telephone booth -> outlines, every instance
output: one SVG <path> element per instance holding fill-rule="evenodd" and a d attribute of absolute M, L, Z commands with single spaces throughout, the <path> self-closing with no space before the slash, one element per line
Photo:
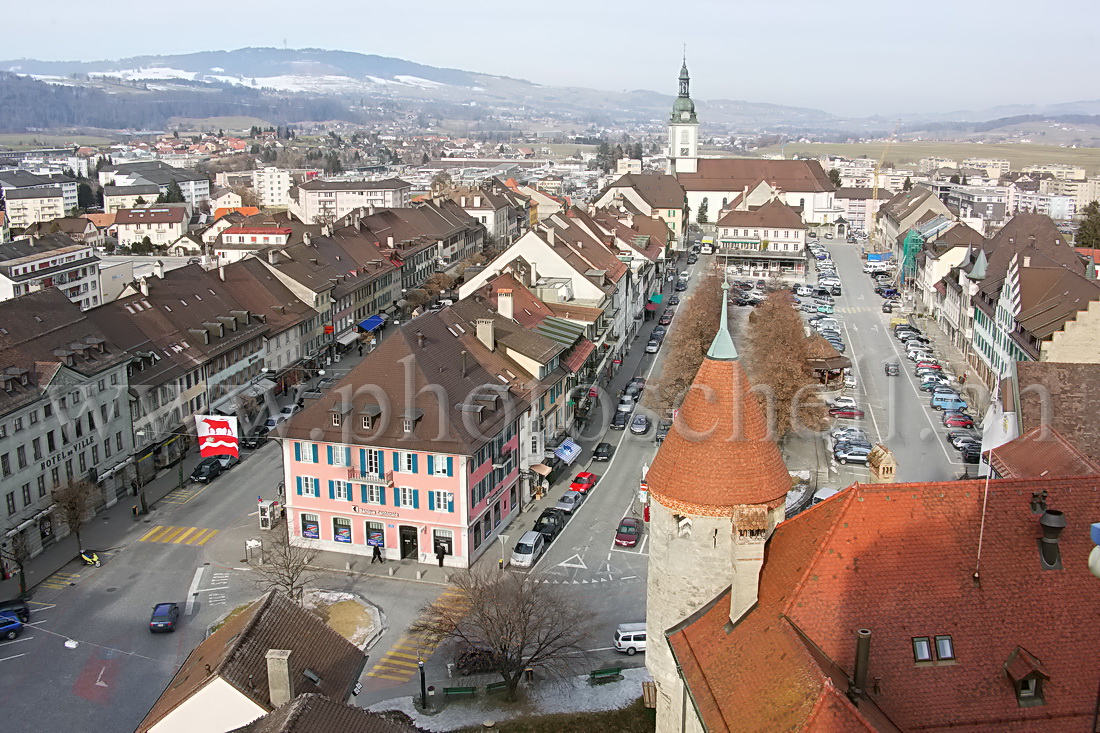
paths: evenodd
<path fill-rule="evenodd" d="M 270 530 L 275 524 L 279 517 L 279 501 L 269 500 L 259 502 L 259 516 L 260 528 L 264 530 Z"/>

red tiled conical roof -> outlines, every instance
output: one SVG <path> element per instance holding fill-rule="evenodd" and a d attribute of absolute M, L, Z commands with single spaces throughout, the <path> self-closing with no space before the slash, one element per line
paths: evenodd
<path fill-rule="evenodd" d="M 733 507 L 748 505 L 779 505 L 791 487 L 791 481 L 776 443 L 770 438 L 762 412 L 739 359 L 718 359 L 708 356 L 703 363 L 669 433 L 646 476 L 652 497 L 671 510 L 688 514 L 717 516 L 729 514 Z"/>

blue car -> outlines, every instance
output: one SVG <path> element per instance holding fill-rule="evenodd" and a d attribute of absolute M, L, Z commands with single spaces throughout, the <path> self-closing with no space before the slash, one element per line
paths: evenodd
<path fill-rule="evenodd" d="M 14 612 L 5 611 L 0 614 L 0 638 L 11 640 L 16 638 L 25 626 Z"/>

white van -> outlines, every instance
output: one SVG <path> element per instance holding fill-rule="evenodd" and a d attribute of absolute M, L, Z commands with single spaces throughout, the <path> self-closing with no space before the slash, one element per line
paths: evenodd
<path fill-rule="evenodd" d="M 644 621 L 639 623 L 634 623 L 620 624 L 617 628 L 615 634 L 615 648 L 632 656 L 639 651 L 645 652 L 646 648 L 646 625 Z"/>
<path fill-rule="evenodd" d="M 539 531 L 527 531 L 521 537 L 515 546 L 512 554 L 510 564 L 516 567 L 531 567 L 541 556 L 546 548 L 544 537 Z"/>

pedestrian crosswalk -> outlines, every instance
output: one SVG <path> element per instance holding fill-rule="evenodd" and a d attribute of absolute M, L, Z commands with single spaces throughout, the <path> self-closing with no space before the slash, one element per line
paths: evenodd
<path fill-rule="evenodd" d="M 41 587 L 52 589 L 62 589 L 76 584 L 80 577 L 80 573 L 55 572 L 38 585 Z"/>
<path fill-rule="evenodd" d="M 872 306 L 853 306 L 849 307 L 838 307 L 834 308 L 834 313 L 839 314 L 867 313 L 870 312 L 881 313 L 882 309 L 881 306 L 876 307 Z"/>
<path fill-rule="evenodd" d="M 186 503 L 204 490 L 208 484 L 192 485 L 187 487 L 175 489 L 158 501 L 162 504 L 174 504 L 178 505 Z"/>
<path fill-rule="evenodd" d="M 151 542 L 169 544 L 181 544 L 199 546 L 204 545 L 217 534 L 218 530 L 193 527 L 155 526 L 138 540 L 142 542 Z"/>
<path fill-rule="evenodd" d="M 407 681 L 417 672 L 419 660 L 427 660 L 442 640 L 429 638 L 421 634 L 403 634 L 379 660 L 368 673 L 368 677 L 401 682 Z M 447 589 L 436 602 L 437 603 L 461 613 L 468 605 L 460 592 L 454 589 Z"/>

